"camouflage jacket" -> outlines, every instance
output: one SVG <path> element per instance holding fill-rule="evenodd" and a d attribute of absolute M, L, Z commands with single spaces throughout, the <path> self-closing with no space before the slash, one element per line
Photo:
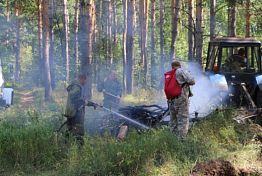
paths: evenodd
<path fill-rule="evenodd" d="M 178 68 L 176 71 L 176 79 L 178 83 L 182 86 L 182 95 L 185 95 L 186 98 L 189 97 L 190 89 L 189 85 L 194 85 L 195 83 L 195 81 L 193 77 L 190 73 L 185 70 L 181 68 Z"/>
<path fill-rule="evenodd" d="M 65 116 L 69 118 L 75 117 L 78 111 L 85 106 L 85 101 L 82 95 L 82 87 L 78 81 L 75 81 L 71 83 L 67 88 L 68 95 L 67 100 L 66 108 L 65 112 Z"/>
<path fill-rule="evenodd" d="M 104 90 L 106 92 L 110 94 L 112 94 L 116 96 L 121 96 L 122 94 L 122 92 L 121 83 L 116 79 L 113 80 L 108 79 L 104 80 L 101 84 L 98 85 L 98 91 L 101 92 Z"/>
<path fill-rule="evenodd" d="M 193 77 L 190 73 L 185 70 L 181 68 L 178 68 L 176 71 L 176 78 L 179 84 L 182 85 L 186 84 L 190 85 L 194 85 L 195 82 Z"/>

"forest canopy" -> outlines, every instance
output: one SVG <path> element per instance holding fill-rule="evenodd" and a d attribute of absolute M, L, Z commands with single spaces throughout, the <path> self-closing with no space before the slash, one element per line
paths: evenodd
<path fill-rule="evenodd" d="M 120 0 L 47 0 L 2 0 L 0 4 L 0 56 L 6 83 L 23 84 L 29 86 L 45 86 L 45 96 L 48 101 L 57 85 L 70 82 L 79 71 L 84 72 L 91 76 L 93 85 L 102 80 L 109 71 L 113 69 L 117 70 L 119 78 L 121 78 L 124 91 L 129 94 L 133 92 L 133 87 L 161 88 L 161 81 L 163 73 L 170 68 L 170 61 L 175 58 L 182 61 L 195 61 L 203 65 L 206 55 L 208 41 L 213 38 L 223 36 L 253 37 L 262 40 L 262 2 L 254 0 L 212 0 L 208 1 L 198 0 Z M 91 97 L 91 83 L 88 87 L 88 96 Z"/>

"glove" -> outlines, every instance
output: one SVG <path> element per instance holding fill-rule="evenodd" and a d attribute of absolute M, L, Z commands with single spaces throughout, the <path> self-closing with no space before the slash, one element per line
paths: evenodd
<path fill-rule="evenodd" d="M 98 105 L 95 103 L 89 101 L 88 103 L 89 105 L 94 107 L 94 110 L 96 110 Z"/>
<path fill-rule="evenodd" d="M 97 105 L 95 104 L 92 105 L 94 108 L 95 111 L 97 109 Z"/>

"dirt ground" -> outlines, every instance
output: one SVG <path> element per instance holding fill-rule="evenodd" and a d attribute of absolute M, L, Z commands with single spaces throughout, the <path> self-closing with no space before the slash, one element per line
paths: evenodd
<path fill-rule="evenodd" d="M 194 167 L 192 171 L 191 176 L 253 176 L 262 174 L 262 173 L 258 173 L 257 171 L 244 169 L 238 169 L 233 166 L 229 161 L 221 160 L 212 160 L 210 161 L 209 161 L 201 163 L 197 163 Z"/>
<path fill-rule="evenodd" d="M 32 92 L 27 92 L 23 94 L 22 93 L 21 100 L 21 104 L 23 108 L 27 108 L 31 106 L 34 102 L 34 97 Z"/>

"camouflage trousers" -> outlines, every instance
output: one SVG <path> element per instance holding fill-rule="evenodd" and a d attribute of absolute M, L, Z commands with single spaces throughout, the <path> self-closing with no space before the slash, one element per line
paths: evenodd
<path fill-rule="evenodd" d="M 72 118 L 69 118 L 67 122 L 67 126 L 68 130 L 67 129 L 68 134 L 66 135 L 70 135 L 74 136 L 78 143 L 82 145 L 84 141 L 83 142 L 83 137 L 85 133 L 84 124 L 84 112 L 78 112 L 76 116 Z"/>
<path fill-rule="evenodd" d="M 121 100 L 113 97 L 112 97 L 104 95 L 103 106 L 110 109 L 117 110 L 119 107 L 120 101 Z"/>
<path fill-rule="evenodd" d="M 185 138 L 188 132 L 189 126 L 189 102 L 188 95 L 186 92 L 184 95 L 182 91 L 181 97 L 180 95 L 178 98 L 171 100 L 168 101 L 169 108 L 170 114 L 170 123 L 169 121 L 170 130 L 175 133 L 178 138 Z"/>

